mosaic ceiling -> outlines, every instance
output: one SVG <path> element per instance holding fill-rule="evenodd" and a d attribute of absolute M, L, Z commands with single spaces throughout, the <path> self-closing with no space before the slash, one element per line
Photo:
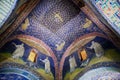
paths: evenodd
<path fill-rule="evenodd" d="M 0 80 L 96 80 L 100 79 L 100 80 L 104 79 L 119 80 L 120 70 L 119 71 L 120 65 L 120 47 L 118 44 L 120 39 L 115 38 L 113 37 L 117 37 L 107 26 L 100 21 L 88 5 L 78 0 L 73 1 L 71 0 L 37 0 L 31 1 L 33 0 L 27 1 L 22 4 L 18 8 L 17 12 L 13 13 L 18 15 L 14 15 L 16 20 L 12 22 L 8 29 L 1 33 L 1 37 L 0 39 L 1 43 L 0 48 Z M 104 16 L 102 13 L 100 17 Z M 14 20 L 14 17 L 10 18 Z M 17 4 L 22 3 L 18 2 Z M 110 75 L 114 75 L 110 77 Z M 101 0 L 95 0 L 100 1 Z"/>

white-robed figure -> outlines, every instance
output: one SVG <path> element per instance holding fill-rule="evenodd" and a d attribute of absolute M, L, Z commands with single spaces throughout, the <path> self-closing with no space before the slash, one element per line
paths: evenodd
<path fill-rule="evenodd" d="M 70 72 L 72 72 L 76 69 L 74 68 L 77 67 L 76 60 L 75 62 L 75 57 L 73 56 L 72 58 L 70 55 L 69 62 L 70 68 Z"/>
<path fill-rule="evenodd" d="M 16 48 L 14 52 L 12 53 L 12 57 L 15 58 L 19 58 L 23 56 L 24 54 L 25 49 L 24 48 L 24 44 L 23 43 L 19 45 L 16 45 L 14 42 L 13 44 Z"/>
<path fill-rule="evenodd" d="M 50 62 L 47 56 L 46 59 L 42 60 L 41 58 L 40 61 L 43 61 L 41 62 L 45 63 L 45 72 L 50 74 L 51 73 L 50 66 Z"/>
<path fill-rule="evenodd" d="M 104 50 L 100 43 L 93 41 L 92 40 L 92 45 L 88 48 L 93 49 L 94 49 L 96 56 L 96 57 L 100 57 L 104 55 Z"/>

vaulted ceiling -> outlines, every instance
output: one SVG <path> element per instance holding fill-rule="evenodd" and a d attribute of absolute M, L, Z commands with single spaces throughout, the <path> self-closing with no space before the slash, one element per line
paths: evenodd
<path fill-rule="evenodd" d="M 120 75 L 119 70 L 120 64 L 119 66 L 120 61 L 119 56 L 120 58 L 120 46 L 119 32 L 113 28 L 119 27 L 119 24 L 117 26 L 111 25 L 111 22 L 106 22 L 107 18 L 104 18 L 104 14 L 99 13 L 100 10 L 95 7 L 92 3 L 96 3 L 103 2 L 99 0 L 95 0 L 95 2 L 90 1 L 74 0 L 75 1 L 69 0 L 32 0 L 20 0 L 22 1 L 17 1 L 16 6 L 13 11 L 11 15 L 7 20 L 1 27 L 0 32 L 0 56 L 2 57 L 0 60 L 1 64 L 0 65 L 0 71 L 6 71 L 9 73 L 8 77 L 13 77 L 13 79 L 17 78 L 26 80 L 30 79 L 35 80 L 48 80 L 48 79 L 52 80 L 56 79 L 57 80 L 86 80 L 90 79 L 91 80 L 94 78 L 95 80 L 103 78 L 100 73 L 96 75 L 97 71 L 103 70 L 103 76 L 108 76 L 111 74 L 118 76 Z M 7 73 L 0 73 L 0 79 L 7 77 Z M 111 79 L 120 79 L 119 77 L 112 76 Z M 105 3 L 113 2 L 111 0 Z M 118 4 L 118 1 L 113 4 Z M 119 5 L 116 5 L 116 9 Z M 94 75 L 88 75 L 90 74 L 96 74 Z M 109 72 L 105 72 L 104 69 L 107 71 Z M 19 70 L 19 72 L 16 71 Z M 119 19 L 118 22 L 119 23 Z"/>

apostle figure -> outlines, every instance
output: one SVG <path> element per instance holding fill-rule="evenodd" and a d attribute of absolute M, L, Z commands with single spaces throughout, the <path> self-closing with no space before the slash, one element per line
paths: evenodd
<path fill-rule="evenodd" d="M 100 57 L 104 55 L 104 50 L 102 46 L 100 46 L 102 45 L 97 42 L 93 41 L 92 40 L 92 45 L 88 48 L 93 49 L 94 49 L 96 56 L 96 57 Z"/>
<path fill-rule="evenodd" d="M 75 57 L 74 56 L 72 57 L 70 56 L 69 60 L 70 68 L 70 72 L 72 72 L 76 69 L 74 68 L 77 67 L 76 60 L 75 62 Z"/>
<path fill-rule="evenodd" d="M 23 56 L 24 54 L 25 49 L 24 48 L 24 44 L 23 43 L 20 45 L 16 45 L 14 42 L 13 44 L 16 48 L 14 52 L 12 53 L 12 57 L 15 58 L 19 58 Z"/>
<path fill-rule="evenodd" d="M 64 41 L 60 42 L 61 43 L 54 45 L 56 46 L 56 50 L 59 51 L 61 51 L 63 48 L 65 44 L 65 41 Z"/>
<path fill-rule="evenodd" d="M 50 74 L 51 73 L 50 66 L 50 62 L 47 56 L 46 59 L 42 60 L 41 58 L 40 61 L 43 61 L 41 62 L 45 63 L 45 72 Z"/>

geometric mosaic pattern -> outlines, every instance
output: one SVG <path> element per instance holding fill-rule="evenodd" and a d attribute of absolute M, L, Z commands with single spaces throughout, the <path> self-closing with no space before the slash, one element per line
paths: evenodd
<path fill-rule="evenodd" d="M 105 1 L 99 0 L 90 0 L 93 5 L 94 5 L 96 9 L 102 16 L 112 27 L 109 27 L 115 30 L 116 32 L 120 34 L 120 1 L 118 0 L 103 0 Z"/>
<path fill-rule="evenodd" d="M 0 29 L 1 27 L 5 22 L 10 15 L 14 8 L 16 4 L 17 0 L 1 0 L 0 3 Z"/>

